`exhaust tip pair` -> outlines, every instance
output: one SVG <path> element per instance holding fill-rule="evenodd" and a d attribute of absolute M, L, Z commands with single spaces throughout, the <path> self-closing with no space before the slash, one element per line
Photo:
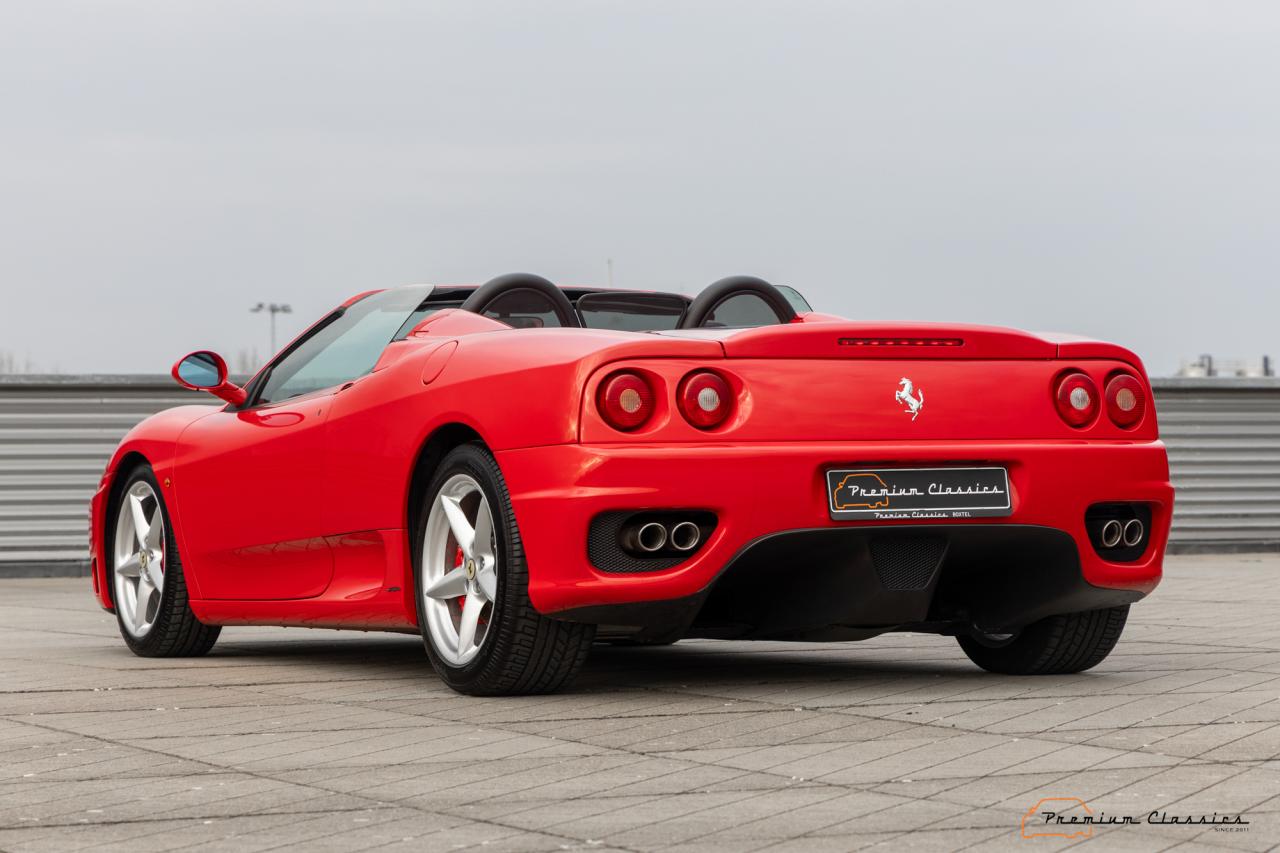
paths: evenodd
<path fill-rule="evenodd" d="M 639 550 L 648 553 L 656 553 L 668 545 L 673 549 L 680 552 L 687 552 L 696 548 L 701 539 L 701 531 L 697 524 L 686 520 L 668 526 L 656 521 L 651 521 L 642 525 L 636 530 L 635 543 Z"/>
<path fill-rule="evenodd" d="M 1142 521 L 1136 518 L 1123 522 L 1118 519 L 1110 519 L 1103 524 L 1099 533 L 1100 542 L 1104 548 L 1111 549 L 1122 546 L 1131 548 L 1136 546 L 1142 542 L 1145 534 L 1145 527 Z"/>

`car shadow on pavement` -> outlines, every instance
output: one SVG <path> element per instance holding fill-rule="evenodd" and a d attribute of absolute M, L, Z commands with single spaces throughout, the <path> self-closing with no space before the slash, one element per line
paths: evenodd
<path fill-rule="evenodd" d="M 733 642 L 697 642 L 658 647 L 596 647 L 576 683 L 578 689 L 598 690 L 612 685 L 647 686 L 694 683 L 706 685 L 768 682 L 772 683 L 870 679 L 882 680 L 887 677 L 931 679 L 986 675 L 967 660 L 953 642 L 939 641 L 936 655 L 921 656 L 918 646 L 910 650 L 884 644 L 877 649 L 874 641 L 832 644 Z"/>
<path fill-rule="evenodd" d="M 630 689 L 696 685 L 710 686 L 750 683 L 796 683 L 896 679 L 991 678 L 968 661 L 951 640 L 939 637 L 923 655 L 917 637 L 910 648 L 890 639 L 828 644 L 728 641 L 686 641 L 675 645 L 640 647 L 596 644 L 581 674 L 566 693 L 598 693 L 620 688 Z M 335 668 L 357 667 L 361 677 L 434 677 L 419 638 L 406 635 L 375 635 L 236 640 L 232 633 L 206 659 L 210 665 L 284 665 L 325 670 L 324 677 L 333 677 Z"/>

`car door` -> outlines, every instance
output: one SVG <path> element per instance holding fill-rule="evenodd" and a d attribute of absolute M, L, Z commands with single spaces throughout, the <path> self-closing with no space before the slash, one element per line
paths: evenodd
<path fill-rule="evenodd" d="M 323 505 L 329 447 L 326 429 L 330 410 L 343 389 L 372 369 L 387 344 L 430 289 L 422 287 L 379 292 L 334 311 L 283 352 L 251 383 L 245 405 L 227 408 L 195 422 L 180 436 L 174 484 L 183 535 L 184 560 L 193 568 L 201 598 L 243 600 L 301 599 L 321 595 L 332 581 L 334 560 L 325 536 L 336 532 L 327 521 L 333 517 Z"/>

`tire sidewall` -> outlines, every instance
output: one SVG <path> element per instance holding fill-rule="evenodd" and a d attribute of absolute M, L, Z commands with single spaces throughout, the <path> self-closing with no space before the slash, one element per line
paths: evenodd
<path fill-rule="evenodd" d="M 415 607 L 425 649 L 433 667 L 443 680 L 452 687 L 465 690 L 468 686 L 485 680 L 488 670 L 504 657 L 505 649 L 511 642 L 512 620 L 509 615 L 520 606 L 518 599 L 526 583 L 522 550 L 519 545 L 510 498 L 496 461 L 487 451 L 475 445 L 462 445 L 445 456 L 432 479 L 417 513 L 412 558 Z M 484 641 L 475 657 L 461 666 L 455 666 L 442 659 L 433 646 L 423 601 L 423 549 L 429 515 L 444 484 L 455 474 L 466 474 L 477 482 L 490 508 L 497 547 L 497 591 Z"/>
<path fill-rule="evenodd" d="M 958 636 L 959 644 L 967 656 L 980 667 L 992 672 L 1017 675 L 1054 675 L 1078 673 L 1097 665 L 1109 655 L 1118 641 L 1127 620 L 1129 605 L 1055 615 L 1030 624 L 1008 643 L 994 647 L 980 643 L 976 637 Z"/>

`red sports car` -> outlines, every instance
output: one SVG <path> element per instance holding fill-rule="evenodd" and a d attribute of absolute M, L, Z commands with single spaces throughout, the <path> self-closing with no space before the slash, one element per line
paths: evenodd
<path fill-rule="evenodd" d="M 240 388 L 216 353 L 196 351 L 174 365 L 177 382 L 215 394 L 224 404 L 183 406 L 149 417 L 121 441 L 92 502 L 93 584 L 102 606 L 116 613 L 126 645 L 142 656 L 203 655 L 226 625 L 281 625 L 421 632 L 430 661 L 450 687 L 471 694 L 537 693 L 560 689 L 580 669 L 593 642 L 668 643 L 683 637 L 848 640 L 905 630 L 954 636 L 975 664 L 1002 673 L 1076 673 L 1100 662 L 1116 644 L 1130 606 L 1159 582 L 1174 496 L 1147 379 L 1137 356 L 1113 344 L 988 327 L 854 322 L 813 312 L 797 292 L 745 276 L 718 281 L 698 296 L 558 287 L 536 276 L 515 273 L 476 287 L 414 286 L 359 294 L 319 320 Z"/>

